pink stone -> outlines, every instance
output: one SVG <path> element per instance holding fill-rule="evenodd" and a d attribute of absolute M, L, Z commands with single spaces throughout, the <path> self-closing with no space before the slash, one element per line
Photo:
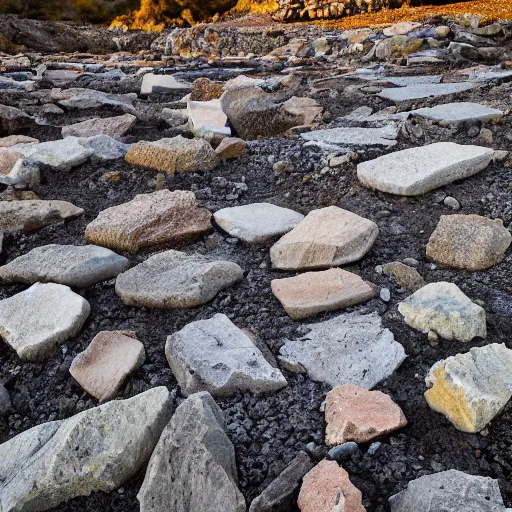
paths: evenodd
<path fill-rule="evenodd" d="M 247 143 L 243 139 L 227 137 L 223 139 L 215 151 L 220 159 L 234 159 L 242 157 L 246 151 Z"/>
<path fill-rule="evenodd" d="M 35 143 L 39 143 L 39 140 L 34 138 L 22 135 L 12 135 L 0 139 L 0 148 L 8 148 L 20 144 Z"/>

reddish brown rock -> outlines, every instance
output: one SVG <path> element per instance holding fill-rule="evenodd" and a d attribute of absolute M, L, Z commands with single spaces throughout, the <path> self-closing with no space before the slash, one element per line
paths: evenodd
<path fill-rule="evenodd" d="M 214 82 L 207 78 L 203 77 L 197 79 L 194 83 L 192 88 L 190 100 L 193 101 L 208 101 L 218 99 L 222 96 L 223 92 L 223 86 Z"/>
<path fill-rule="evenodd" d="M 223 160 L 228 159 L 234 159 L 242 157 L 246 151 L 247 143 L 243 139 L 237 138 L 232 138 L 228 137 L 223 139 L 215 151 L 218 157 Z"/>
<path fill-rule="evenodd" d="M 16 144 L 39 143 L 39 140 L 34 138 L 22 135 L 11 135 L 0 139 L 0 148 L 8 148 L 16 145 Z"/>

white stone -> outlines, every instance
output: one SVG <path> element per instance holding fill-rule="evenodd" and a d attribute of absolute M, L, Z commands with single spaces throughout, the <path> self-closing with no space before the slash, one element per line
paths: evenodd
<path fill-rule="evenodd" d="M 178 81 L 171 75 L 158 75 L 151 73 L 144 74 L 140 92 L 141 95 L 148 95 L 154 93 L 167 93 L 175 91 L 187 91 L 192 89 L 192 85 Z"/>
<path fill-rule="evenodd" d="M 384 28 L 383 33 L 386 37 L 389 37 L 401 35 L 405 35 L 409 33 L 422 27 L 422 23 L 412 22 L 401 22 L 393 25 L 389 27 Z"/>
<path fill-rule="evenodd" d="M 433 97 L 438 97 L 467 91 L 478 87 L 478 84 L 471 82 L 464 82 L 462 83 L 451 83 L 429 84 L 423 84 L 411 85 L 404 87 L 391 88 L 385 89 L 376 95 L 395 102 L 400 102 Z"/>
<path fill-rule="evenodd" d="M 189 101 L 187 104 L 187 108 L 189 121 L 193 130 L 198 132 L 205 131 L 209 131 L 227 136 L 231 136 L 231 130 L 227 125 L 228 120 L 226 115 L 222 110 L 219 99 L 215 99 L 210 101 Z"/>
<path fill-rule="evenodd" d="M 505 113 L 498 109 L 491 108 L 481 104 L 466 102 L 452 103 L 437 105 L 433 107 L 414 110 L 411 113 L 415 116 L 417 116 L 438 121 L 443 121 L 449 123 L 455 123 L 467 121 L 488 121 L 502 117 Z"/>

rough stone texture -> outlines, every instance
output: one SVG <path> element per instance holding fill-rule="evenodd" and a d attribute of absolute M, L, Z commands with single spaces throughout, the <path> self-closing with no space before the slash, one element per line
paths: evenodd
<path fill-rule="evenodd" d="M 458 103 L 452 103 L 437 105 L 430 108 L 423 108 L 412 111 L 410 114 L 437 121 L 442 121 L 450 123 L 456 123 L 468 121 L 489 121 L 500 118 L 504 115 L 503 111 L 485 106 L 480 104 L 467 102 L 462 102 Z"/>
<path fill-rule="evenodd" d="M 184 309 L 196 307 L 210 301 L 222 290 L 231 286 L 243 278 L 243 271 L 237 264 L 230 261 L 214 260 L 201 255 L 188 255 L 182 252 L 171 250 L 152 256 L 139 265 L 118 276 L 116 283 L 116 292 L 125 304 L 133 306 L 167 309 Z"/>
<path fill-rule="evenodd" d="M 12 405 L 12 404 L 9 393 L 2 383 L 0 381 L 0 416 L 4 415 L 5 414 L 11 409 Z"/>
<path fill-rule="evenodd" d="M 325 417 L 326 421 L 326 445 L 333 446 L 352 441 L 359 443 L 365 443 L 399 429 L 406 425 L 407 421 L 400 407 L 387 395 L 379 391 L 369 391 L 356 385 L 343 385 L 335 388 L 328 393 L 326 399 Z"/>
<path fill-rule="evenodd" d="M 11 149 L 0 149 L 0 175 L 6 176 L 11 172 L 15 165 L 23 156 L 22 154 L 15 151 Z"/>
<path fill-rule="evenodd" d="M 295 320 L 301 320 L 326 311 L 333 311 L 346 308 L 369 300 L 378 294 L 378 288 L 362 279 L 357 275 L 337 268 L 324 271 L 304 273 L 298 276 L 274 280 L 271 282 L 272 292 L 281 303 L 289 316 Z"/>
<path fill-rule="evenodd" d="M 396 103 L 432 97 L 439 97 L 452 94 L 456 94 L 476 88 L 478 84 L 471 82 L 466 82 L 462 83 L 452 83 L 430 84 L 421 84 L 395 88 L 390 88 L 382 90 L 378 95 L 382 98 L 390 100 Z"/>
<path fill-rule="evenodd" d="M 220 160 L 232 159 L 236 159 L 244 156 L 246 152 L 247 144 L 243 139 L 232 137 L 226 137 L 221 141 L 219 145 L 215 150 L 216 153 Z"/>
<path fill-rule="evenodd" d="M 201 320 L 188 324 L 181 330 L 168 337 L 165 349 L 167 360 L 180 386 L 182 393 L 186 396 L 199 391 L 208 391 L 214 396 L 229 396 L 239 391 L 249 391 L 257 393 L 274 392 L 288 385 L 281 372 L 269 364 L 250 338 L 223 314 L 217 314 L 208 320 Z"/>
<path fill-rule="evenodd" d="M 181 136 L 170 139 L 161 139 L 155 142 L 150 142 L 142 141 L 132 145 L 125 157 L 127 162 L 131 165 L 138 166 L 160 172 L 165 172 L 169 174 L 173 174 L 177 172 L 187 172 L 210 171 L 214 169 L 218 164 L 219 160 L 215 152 L 211 146 L 206 140 L 199 138 L 191 139 L 187 139 Z"/>
<path fill-rule="evenodd" d="M 133 103 L 137 98 L 136 93 L 124 94 L 110 94 L 91 89 L 72 88 L 64 90 L 58 89 L 51 89 L 51 96 L 52 100 L 56 101 L 62 106 L 67 108 L 88 109 L 99 108 L 103 106 L 119 107 L 124 108 L 128 107 L 132 108 Z"/>
<path fill-rule="evenodd" d="M 110 118 L 94 118 L 78 123 L 62 127 L 62 136 L 65 137 L 71 136 L 82 137 L 90 137 L 103 134 L 111 137 L 117 139 L 121 137 L 133 127 L 137 119 L 135 115 L 129 114 Z"/>
<path fill-rule="evenodd" d="M 283 108 L 286 113 L 295 116 L 299 119 L 302 119 L 302 123 L 299 127 L 311 127 L 322 119 L 323 108 L 314 98 L 295 97 L 295 96 L 283 103 Z"/>
<path fill-rule="evenodd" d="M 211 214 L 207 209 L 197 207 L 194 192 L 161 190 L 150 194 L 140 194 L 129 202 L 109 208 L 101 212 L 96 219 L 87 226 L 85 236 L 89 242 L 117 250 L 133 252 L 163 247 L 176 246 L 195 239 L 211 230 Z"/>
<path fill-rule="evenodd" d="M 0 446 L 0 510 L 5 511 L 43 511 L 56 507 L 61 503 L 77 496 L 86 496 L 95 491 L 111 492 L 134 476 L 147 461 L 171 415 L 170 392 L 164 387 L 157 387 L 127 400 L 114 401 L 80 413 L 66 420 L 41 424 L 20 434 Z"/>
<path fill-rule="evenodd" d="M 6 299 L 0 301 L 0 335 L 17 353 L 22 360 L 35 360 L 42 359 L 53 352 L 56 347 L 78 334 L 90 313 L 90 306 L 88 302 L 65 286 L 53 283 L 47 284 L 36 283 L 26 290 Z"/>
<path fill-rule="evenodd" d="M 423 287 L 426 283 L 423 278 L 416 269 L 401 262 L 392 262 L 384 265 L 383 270 L 384 274 L 390 277 L 403 289 L 409 291 L 414 292 Z"/>
<path fill-rule="evenodd" d="M 0 148 L 8 148 L 14 146 L 18 144 L 39 143 L 39 140 L 34 138 L 22 135 L 11 135 L 11 136 L 0 138 Z"/>
<path fill-rule="evenodd" d="M 375 313 L 364 315 L 346 313 L 320 323 L 305 325 L 309 332 L 296 340 L 286 340 L 280 351 L 280 362 L 291 371 L 307 372 L 312 380 L 324 382 L 332 387 L 345 384 L 354 384 L 369 389 L 393 373 L 406 358 L 404 347 L 394 340 L 392 332 L 382 326 L 380 317 Z"/>
<path fill-rule="evenodd" d="M 51 244 L 33 249 L 28 253 L 13 260 L 0 268 L 0 282 L 7 283 L 22 282 L 20 283 L 52 282 L 74 287 L 83 288 L 89 287 L 98 282 L 106 280 L 116 276 L 130 267 L 130 263 L 128 259 L 104 248 L 90 245 L 86 246 L 60 245 Z"/>
<path fill-rule="evenodd" d="M 453 268 L 468 270 L 484 270 L 500 262 L 504 257 L 505 253 L 512 241 L 512 234 L 504 227 L 501 219 L 493 220 L 476 215 L 451 215 L 449 216 L 442 216 L 435 230 L 430 237 L 426 250 L 426 254 L 428 258 L 440 264 Z"/>
<path fill-rule="evenodd" d="M 86 350 L 75 357 L 70 368 L 70 373 L 82 388 L 101 402 L 106 401 L 114 397 L 130 373 L 135 372 L 145 361 L 145 350 L 143 344 L 135 338 L 135 334 L 124 331 L 102 331 L 95 336 Z"/>
<path fill-rule="evenodd" d="M 0 201 L 0 231 L 9 232 L 13 232 L 22 231 L 26 233 L 32 233 L 48 225 L 79 216 L 83 214 L 84 210 L 66 201 L 44 200 L 25 200 L 21 201 Z"/>
<path fill-rule="evenodd" d="M 223 92 L 223 84 L 218 84 L 205 77 L 201 77 L 196 80 L 193 84 L 190 99 L 192 101 L 208 101 L 218 99 L 222 96 Z"/>
<path fill-rule="evenodd" d="M 460 145 L 450 142 L 442 142 L 396 152 L 359 164 L 357 168 L 357 174 L 360 181 L 366 186 L 388 193 L 409 196 L 417 196 L 457 180 L 471 176 L 486 168 L 493 158 L 494 150 L 484 147 L 465 145 Z"/>
<path fill-rule="evenodd" d="M 18 108 L 4 105 L 0 105 L 0 132 L 9 135 L 23 131 L 31 127 L 34 123 L 33 119 Z"/>
<path fill-rule="evenodd" d="M 151 73 L 144 74 L 140 92 L 141 95 L 147 95 L 155 93 L 168 93 L 178 91 L 191 91 L 192 85 L 187 83 L 179 82 L 176 78 L 171 75 L 158 75 Z"/>
<path fill-rule="evenodd" d="M 298 500 L 298 505 L 301 512 L 367 512 L 362 503 L 362 493 L 351 483 L 348 473 L 334 461 L 323 460 L 308 473 L 304 478 Z"/>
<path fill-rule="evenodd" d="M 127 153 L 131 146 L 132 145 L 122 143 L 106 135 L 96 135 L 96 136 L 78 139 L 79 143 L 86 148 L 89 148 L 94 151 L 94 156 L 103 160 L 113 160 L 124 157 Z"/>
<path fill-rule="evenodd" d="M 303 215 L 297 212 L 268 203 L 254 203 L 247 205 L 222 209 L 214 213 L 214 218 L 219 227 L 231 235 L 240 239 L 248 243 L 259 244 L 266 243 L 276 237 L 287 233 L 291 230 L 304 219 Z"/>
<path fill-rule="evenodd" d="M 486 314 L 484 309 L 471 301 L 455 284 L 446 282 L 439 282 L 427 284 L 399 304 L 398 310 L 404 317 L 405 322 L 415 329 L 425 333 L 433 331 L 444 339 L 468 342 L 477 337 L 486 338 Z"/>
<path fill-rule="evenodd" d="M 216 99 L 215 100 L 205 101 L 189 101 L 187 104 L 187 108 L 191 129 L 195 132 L 212 132 L 216 134 L 227 135 L 227 136 L 231 135 L 231 130 L 227 125 L 227 116 L 223 111 L 220 104 L 220 100 Z"/>
<path fill-rule="evenodd" d="M 282 237 L 270 250 L 272 263 L 275 268 L 290 270 L 330 268 L 359 260 L 370 250 L 378 234 L 378 228 L 376 224 L 369 220 L 335 206 L 311 211 L 302 222 L 290 232 Z"/>
<path fill-rule="evenodd" d="M 237 487 L 237 473 L 234 448 L 225 431 L 225 420 L 222 412 L 208 392 L 193 394 L 177 408 L 171 420 L 164 430 L 150 460 L 142 486 L 137 496 L 141 512 L 246 512 L 245 500 Z"/>

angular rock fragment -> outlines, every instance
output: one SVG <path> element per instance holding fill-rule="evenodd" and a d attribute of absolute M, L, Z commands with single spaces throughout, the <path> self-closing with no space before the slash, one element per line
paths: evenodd
<path fill-rule="evenodd" d="M 116 283 L 116 292 L 125 304 L 133 306 L 167 309 L 184 309 L 196 307 L 210 301 L 222 290 L 231 286 L 243 278 L 243 271 L 236 263 L 229 261 L 215 260 L 199 255 L 188 255 L 182 252 L 171 250 L 152 256 L 142 263 L 118 276 Z"/>
<path fill-rule="evenodd" d="M 210 132 L 227 136 L 231 135 L 231 130 L 227 125 L 227 116 L 223 111 L 220 104 L 220 100 L 216 99 L 217 100 L 205 101 L 189 101 L 187 104 L 187 109 L 191 128 L 194 132 Z"/>
<path fill-rule="evenodd" d="M 8 175 L 12 171 L 16 164 L 23 156 L 22 154 L 11 149 L 0 149 L 0 175 L 4 176 Z"/>
<path fill-rule="evenodd" d="M 191 84 L 180 82 L 171 75 L 158 75 L 151 73 L 144 74 L 140 92 L 141 95 L 147 95 L 155 93 L 169 93 L 177 91 L 190 91 L 192 87 Z"/>
<path fill-rule="evenodd" d="M 411 111 L 412 115 L 434 120 L 437 121 L 443 121 L 452 124 L 469 121 L 489 121 L 502 117 L 505 113 L 498 109 L 491 108 L 481 104 L 465 102 L 459 102 L 437 105 L 430 108 L 423 108 Z"/>
<path fill-rule="evenodd" d="M 40 141 L 34 138 L 22 135 L 11 135 L 11 136 L 0 138 L 0 148 L 8 148 L 14 146 L 18 144 L 39 143 Z"/>
<path fill-rule="evenodd" d="M 384 274 L 392 278 L 396 283 L 399 286 L 405 290 L 414 292 L 421 288 L 426 284 L 423 278 L 415 268 L 404 264 L 400 262 L 392 262 L 384 265 L 383 270 Z"/>
<path fill-rule="evenodd" d="M 130 114 L 109 118 L 94 118 L 78 123 L 62 127 L 62 136 L 65 137 L 73 136 L 80 137 L 90 137 L 103 134 L 116 139 L 121 137 L 132 128 L 136 121 L 136 116 Z"/>
<path fill-rule="evenodd" d="M 171 403 L 169 391 L 164 387 L 157 387 L 127 400 L 114 401 L 80 413 L 68 419 L 41 424 L 18 435 L 0 446 L 0 511 L 24 510 L 45 511 L 77 496 L 86 496 L 97 491 L 107 492 L 116 489 L 135 475 L 148 460 L 164 428 L 171 416 Z"/>
<path fill-rule="evenodd" d="M 188 324 L 181 330 L 168 337 L 165 349 L 167 360 L 181 388 L 181 392 L 186 396 L 199 391 L 208 391 L 214 396 L 228 396 L 240 391 L 250 391 L 256 393 L 274 392 L 286 386 L 287 382 L 281 372 L 268 363 L 260 351 L 246 334 L 236 326 L 224 314 L 217 314 L 209 320 L 201 320 Z"/>
<path fill-rule="evenodd" d="M 221 142 L 215 150 L 218 157 L 222 160 L 239 158 L 245 155 L 247 146 L 247 143 L 242 139 L 237 138 L 233 137 L 225 137 Z"/>
<path fill-rule="evenodd" d="M 107 209 L 101 212 L 96 219 L 87 226 L 85 236 L 89 242 L 116 250 L 133 252 L 179 245 L 195 239 L 211 230 L 211 213 L 206 209 L 197 207 L 194 192 L 161 190 L 150 194 L 139 194 L 131 201 Z"/>
<path fill-rule="evenodd" d="M 390 100 L 396 103 L 413 100 L 434 97 L 439 97 L 464 92 L 478 87 L 477 83 L 467 81 L 469 82 L 457 83 L 423 84 L 411 85 L 405 87 L 391 88 L 384 89 L 380 93 L 376 94 L 382 98 Z"/>
<path fill-rule="evenodd" d="M 113 160 L 124 157 L 127 153 L 131 146 L 132 145 L 122 143 L 106 135 L 95 135 L 97 136 L 83 138 L 79 138 L 78 141 L 81 145 L 94 151 L 94 157 L 104 160 Z"/>
<path fill-rule="evenodd" d="M 220 99 L 223 93 L 223 88 L 222 84 L 218 84 L 205 77 L 199 78 L 193 83 L 190 100 L 193 101 L 208 101 L 216 99 Z"/>
<path fill-rule="evenodd" d="M 0 134 L 4 133 L 8 135 L 14 134 L 29 128 L 34 124 L 34 120 L 29 116 L 19 109 L 14 107 L 4 105 L 0 105 Z"/>
<path fill-rule="evenodd" d="M 165 428 L 151 457 L 143 484 L 137 496 L 141 512 L 246 512 L 245 500 L 237 487 L 237 473 L 234 448 L 225 431 L 225 421 L 222 412 L 209 393 L 203 392 L 192 395 L 177 408 L 170 422 Z"/>

